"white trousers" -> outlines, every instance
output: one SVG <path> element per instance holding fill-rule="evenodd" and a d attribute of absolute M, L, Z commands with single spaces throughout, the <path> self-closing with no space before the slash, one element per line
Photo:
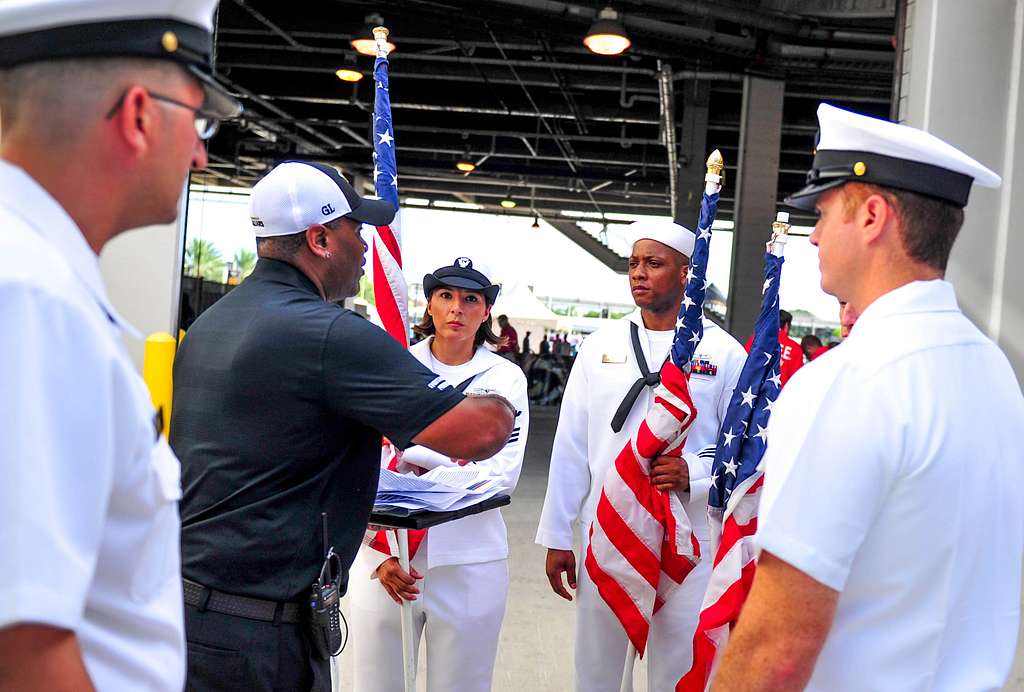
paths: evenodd
<path fill-rule="evenodd" d="M 692 661 L 692 643 L 699 617 L 699 612 L 710 574 L 712 557 L 708 555 L 710 548 L 701 543 L 702 559 L 653 618 L 644 659 L 647 664 L 648 692 L 672 692 L 677 682 L 690 668 Z M 628 639 L 621 624 L 604 601 L 588 576 L 585 568 L 581 566 L 576 594 L 575 664 L 577 692 L 619 692 L 624 665 Z"/>
<path fill-rule="evenodd" d="M 501 626 L 505 610 L 509 585 L 508 560 L 504 559 L 490 562 L 438 567 L 426 571 L 424 578 L 417 583 L 421 593 L 412 604 L 414 647 L 417 657 L 421 636 L 426 638 L 427 692 L 490 692 Z M 404 688 L 400 607 L 389 597 L 379 581 L 370 579 L 369 564 L 374 561 L 361 554 L 353 566 L 349 586 L 351 605 L 354 687 L 359 692 L 402 692 Z M 414 566 L 423 574 L 423 569 L 414 562 Z"/>

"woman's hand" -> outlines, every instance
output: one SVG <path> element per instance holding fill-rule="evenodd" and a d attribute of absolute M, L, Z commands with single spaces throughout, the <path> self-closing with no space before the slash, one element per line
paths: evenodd
<path fill-rule="evenodd" d="M 420 591 L 415 585 L 416 580 L 424 578 L 415 569 L 410 566 L 410 573 L 406 572 L 401 568 L 398 558 L 390 557 L 379 565 L 376 570 L 376 576 L 388 594 L 396 603 L 401 604 L 403 599 L 409 601 L 415 601 Z"/>

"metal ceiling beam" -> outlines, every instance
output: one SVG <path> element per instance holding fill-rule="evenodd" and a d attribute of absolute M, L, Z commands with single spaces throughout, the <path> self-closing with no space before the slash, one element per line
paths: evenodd
<path fill-rule="evenodd" d="M 400 65 L 404 62 L 425 62 L 503 66 L 512 65 L 517 67 L 552 68 L 569 71 L 584 72 L 645 75 L 653 78 L 653 69 L 565 62 L 552 62 L 527 60 L 508 60 L 478 57 L 449 56 L 419 53 L 401 53 L 396 51 L 389 59 L 396 65 Z M 353 51 L 342 49 L 326 48 L 311 46 L 300 46 L 282 45 L 248 42 L 225 41 L 218 44 L 220 49 L 250 49 L 262 51 L 308 53 L 349 57 Z"/>

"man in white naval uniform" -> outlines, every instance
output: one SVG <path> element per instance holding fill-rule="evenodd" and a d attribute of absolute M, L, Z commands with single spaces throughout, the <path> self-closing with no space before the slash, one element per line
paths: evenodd
<path fill-rule="evenodd" d="M 185 669 L 177 500 L 181 496 L 178 463 L 161 435 L 162 421 L 123 344 L 123 334 L 138 335 L 113 309 L 101 279 L 98 254 L 107 242 L 126 229 L 175 221 L 189 165 L 205 166 L 204 139 L 213 134 L 217 118 L 231 116 L 241 107 L 210 78 L 214 0 L 43 0 L 0 3 L 0 316 L 0 536 L 0 690 L 137 690 L 181 692 Z"/>
<path fill-rule="evenodd" d="M 629 265 L 629 282 L 638 311 L 588 336 L 581 346 L 566 387 L 553 446 L 547 491 L 536 542 L 548 548 L 546 571 L 554 592 L 572 601 L 561 579 L 564 572 L 569 586 L 577 591 L 575 649 L 576 689 L 580 692 L 618 691 L 628 642 L 624 629 L 598 593 L 573 553 L 574 529 L 578 529 L 582 556 L 607 470 L 639 426 L 648 409 L 652 377 L 638 380 L 648 371 L 657 374 L 669 352 L 686 283 L 695 234 L 670 221 L 640 221 L 629 228 L 634 240 Z M 689 385 L 698 416 L 689 433 L 683 458 L 660 457 L 652 463 L 652 478 L 657 488 L 679 492 L 705 557 L 652 620 L 647 652 L 650 691 L 670 690 L 690 666 L 690 646 L 710 569 L 706 507 L 713 450 L 700 456 L 696 452 L 717 442 L 718 431 L 747 354 L 735 338 L 705 318 L 703 339 L 695 351 Z M 631 390 L 639 393 L 632 405 L 623 399 Z M 644 361 L 634 352 L 633 332 Z"/>
<path fill-rule="evenodd" d="M 860 314 L 855 327 L 840 347 L 798 371 L 779 398 L 769 424 L 757 540 L 761 552 L 752 589 L 712 684 L 716 690 L 913 691 L 964 692 L 1001 689 L 1012 665 L 1020 617 L 1024 508 L 1018 497 L 1024 481 L 1024 455 L 1019 438 L 1024 426 L 1024 397 L 1006 357 L 959 310 L 952 285 L 942 279 L 972 185 L 999 186 L 999 176 L 932 134 L 823 105 L 819 106 L 820 139 L 808 184 L 787 203 L 819 211 L 820 218 L 809 240 L 818 247 L 823 288 Z"/>

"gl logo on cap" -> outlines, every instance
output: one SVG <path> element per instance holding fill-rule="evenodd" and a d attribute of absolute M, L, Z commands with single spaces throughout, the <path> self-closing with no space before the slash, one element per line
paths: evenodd
<path fill-rule="evenodd" d="M 455 265 L 463 269 L 472 269 L 472 260 L 467 257 L 460 257 L 455 260 Z"/>
<path fill-rule="evenodd" d="M 324 205 L 321 209 L 321 213 L 326 216 L 335 212 L 336 211 L 332 204 L 329 203 Z"/>

